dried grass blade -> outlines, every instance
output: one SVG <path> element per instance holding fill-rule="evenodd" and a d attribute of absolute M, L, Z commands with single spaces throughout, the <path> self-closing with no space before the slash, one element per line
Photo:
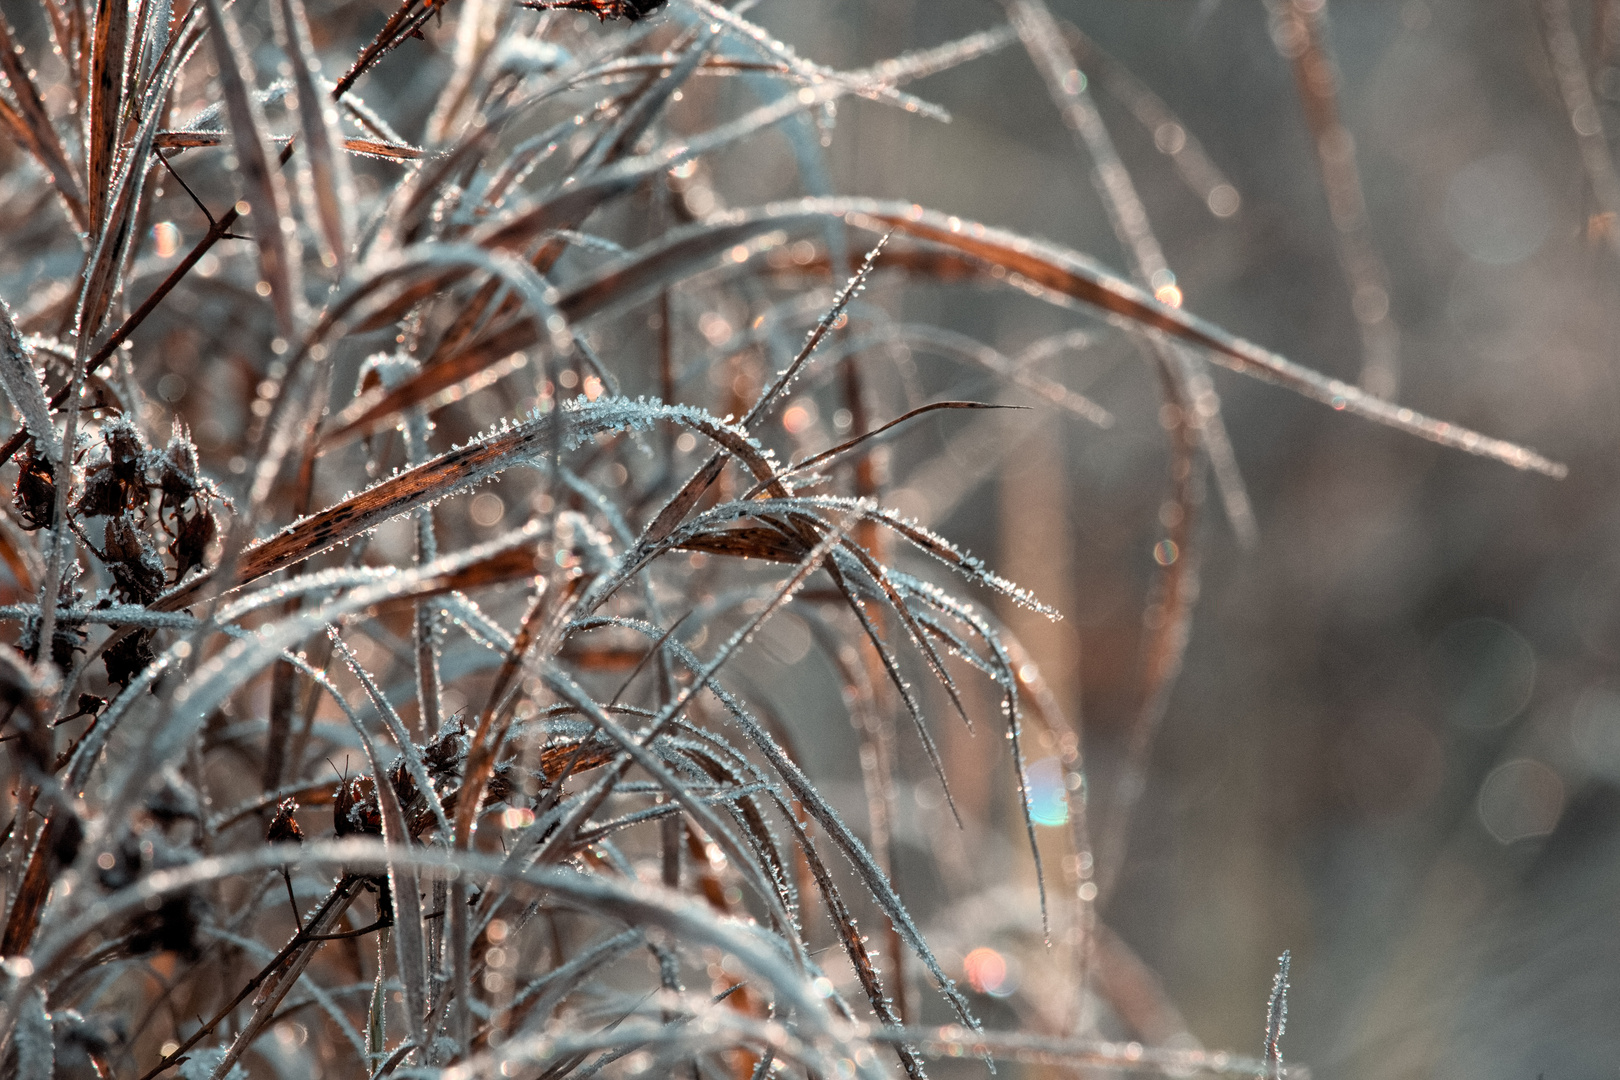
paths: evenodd
<path fill-rule="evenodd" d="M 0 944 L 6 956 L 27 955 L 39 925 L 41 911 L 47 900 L 54 875 L 55 850 L 71 816 L 63 813 L 51 813 L 37 835 L 11 902 Z"/>
<path fill-rule="evenodd" d="M 343 137 L 342 146 L 349 152 L 369 157 L 397 162 L 408 162 L 422 159 L 427 155 L 423 149 L 405 143 L 355 137 Z"/>
<path fill-rule="evenodd" d="M 497 29 L 509 16 L 501 6 L 481 0 L 467 0 L 462 6 L 456 29 L 452 71 L 434 105 L 425 125 L 426 140 L 433 145 L 443 144 L 451 135 L 452 130 L 459 130 L 463 125 L 465 108 L 476 79 L 499 38 Z"/>
<path fill-rule="evenodd" d="M 758 559 L 782 563 L 797 563 L 804 555 L 804 546 L 797 539 L 785 536 L 779 529 L 755 526 L 745 526 L 684 535 L 672 546 L 678 550 L 698 551 L 733 557 Z"/>
<path fill-rule="evenodd" d="M 865 78 L 860 74 L 849 74 L 803 59 L 786 43 L 774 38 L 763 28 L 742 18 L 738 13 L 707 0 L 688 0 L 702 16 L 730 28 L 742 40 L 750 44 L 766 57 L 787 65 L 794 75 L 809 85 L 833 83 L 847 92 L 875 101 L 897 105 L 908 111 L 946 122 L 950 119 L 949 114 L 939 106 L 896 90 L 885 81 Z"/>
<path fill-rule="evenodd" d="M 709 946 L 734 955 L 773 990 L 782 1013 L 792 1015 L 805 1037 L 839 1048 L 839 1054 L 870 1060 L 860 1033 L 835 1023 L 826 1003 L 801 968 L 782 953 L 779 941 L 767 932 L 736 919 L 722 918 L 707 906 L 679 896 L 600 874 L 581 874 L 570 868 L 518 868 L 495 855 L 414 847 L 400 852 L 397 859 L 438 880 L 465 878 L 507 881 L 530 895 L 545 896 L 574 910 L 631 926 L 659 928 L 689 946 Z M 120 919 L 164 898 L 284 864 L 287 854 L 262 845 L 253 851 L 200 860 L 164 873 L 146 875 L 135 884 L 110 895 L 96 911 L 64 920 L 35 955 L 37 973 L 49 972 L 72 949 L 112 919 Z M 353 839 L 342 841 L 315 841 L 302 846 L 298 858 L 303 866 L 353 869 L 343 881 L 351 886 L 359 873 L 386 870 L 390 856 L 379 842 Z M 352 897 L 353 889 L 322 907 L 321 930 L 332 925 L 325 912 Z M 41 976 L 22 977 L 12 993 L 27 992 Z M 287 972 L 301 974 L 308 962 L 295 957 Z M 858 1066 L 859 1073 L 877 1080 L 882 1074 Z M 279 978 L 266 995 L 291 984 Z"/>
<path fill-rule="evenodd" d="M 147 0 L 139 5 L 132 57 L 126 93 L 132 97 L 139 94 L 141 87 L 156 69 L 170 41 L 170 25 L 173 17 L 172 0 Z"/>
<path fill-rule="evenodd" d="M 971 409 L 978 410 L 1005 409 L 1026 410 L 1024 406 L 953 400 L 932 403 L 917 407 L 875 429 L 853 438 L 791 466 L 785 475 L 814 468 L 832 459 L 869 444 L 882 441 L 884 436 L 918 416 L 941 410 Z"/>
<path fill-rule="evenodd" d="M 1199 141 L 1187 126 L 1156 93 L 1140 81 L 1128 67 L 1104 51 L 1069 21 L 1059 20 L 1067 44 L 1082 65 L 1110 95 L 1123 104 L 1142 127 L 1154 137 L 1156 147 L 1167 156 L 1186 185 L 1216 217 L 1231 217 L 1242 203 L 1240 193 L 1208 156 Z"/>
<path fill-rule="evenodd" d="M 34 989 L 24 995 L 18 1007 L 14 1049 L 17 1080 L 51 1080 L 56 1075 L 55 1040 L 50 1017 L 46 1010 L 46 995 L 42 989 Z"/>
<path fill-rule="evenodd" d="M 1090 177 L 1136 282 L 1156 292 L 1173 285 L 1174 279 L 1143 203 L 1056 22 L 1044 0 L 1003 0 L 1031 59 L 1045 80 L 1051 99 L 1074 136 L 1078 148 L 1092 163 Z M 1203 396 L 1210 411 L 1191 415 L 1197 422 L 1194 430 L 1210 448 L 1210 457 L 1220 462 L 1215 473 L 1232 524 L 1246 545 L 1253 541 L 1247 494 L 1229 446 L 1217 396 L 1211 391 Z M 1202 358 L 1173 346 L 1158 336 L 1148 335 L 1138 346 L 1159 371 L 1168 395 L 1191 399 L 1187 383 L 1204 375 Z M 1179 307 L 1180 292 L 1172 303 Z"/>
<path fill-rule="evenodd" d="M 908 1042 L 930 1057 L 949 1058 L 981 1056 L 1033 1065 L 1064 1065 L 1133 1072 L 1148 1070 L 1172 1076 L 1204 1074 L 1252 1077 L 1265 1074 L 1265 1063 L 1224 1053 L 1198 1050 L 1147 1048 L 1132 1044 L 1058 1038 L 1031 1033 L 952 1029 L 948 1027 L 907 1027 L 872 1030 L 867 1036 L 876 1042 Z"/>
<path fill-rule="evenodd" d="M 440 362 L 426 366 L 397 386 L 360 398 L 336 417 L 334 429 L 321 435 L 322 450 L 329 450 L 377 430 L 395 421 L 398 415 L 464 383 L 482 383 L 481 374 L 500 367 L 500 362 L 478 352 L 460 352 Z"/>
<path fill-rule="evenodd" d="M 878 863 L 772 735 L 723 687 L 712 681 L 707 686 L 752 741 L 805 810 L 818 823 L 849 860 L 863 884 L 910 949 L 923 962 L 961 1022 L 978 1027 L 967 1002 L 949 980 Z M 683 645 L 671 641 L 670 650 L 691 672 L 700 673 L 704 665 Z"/>
<path fill-rule="evenodd" d="M 288 203 L 280 171 L 272 166 L 266 142 L 267 127 L 260 107 L 248 88 L 254 83 L 250 55 L 234 16 L 222 8 L 221 0 L 203 0 L 213 35 L 222 92 L 225 97 L 234 147 L 253 211 L 250 216 L 259 251 L 259 261 L 282 336 L 289 339 L 296 335 L 302 296 L 298 270 L 296 233 L 288 227 Z"/>
<path fill-rule="evenodd" d="M 850 198 L 812 198 L 726 214 L 709 223 L 684 229 L 608 268 L 564 293 L 557 306 L 574 321 L 587 318 L 657 288 L 683 269 L 702 265 L 728 247 L 769 232 L 821 226 L 829 216 L 880 234 L 893 231 L 951 248 L 1017 275 L 1029 284 L 1202 347 L 1222 366 L 1284 387 L 1335 409 L 1456 449 L 1557 478 L 1567 475 L 1567 467 L 1527 448 L 1430 417 L 1379 398 L 1341 380 L 1326 377 L 1226 331 L 1182 309 L 1168 306 L 1077 252 L 906 203 Z"/>
<path fill-rule="evenodd" d="M 346 156 L 336 151 L 343 144 L 336 107 L 319 82 L 320 62 L 315 52 L 307 16 L 302 0 L 279 0 L 273 8 L 284 51 L 290 60 L 297 99 L 303 160 L 299 175 L 299 191 L 311 208 L 310 219 L 318 223 L 323 242 L 322 259 L 342 273 L 347 266 L 353 243 L 356 191 Z"/>
<path fill-rule="evenodd" d="M 122 116 L 125 60 L 128 28 L 128 0 L 97 0 L 91 61 L 90 128 L 87 177 L 90 221 L 97 230 L 105 224 Z"/>
<path fill-rule="evenodd" d="M 622 751 L 620 768 L 602 781 L 581 803 L 586 813 L 610 791 L 613 784 L 633 763 L 649 773 L 726 852 L 739 869 L 754 868 L 754 863 L 708 805 L 695 797 L 647 748 L 687 707 L 697 694 L 710 685 L 716 674 L 771 615 L 799 589 L 811 573 L 827 564 L 828 557 L 844 537 L 842 527 L 833 529 L 802 557 L 794 574 L 778 587 L 770 601 L 718 649 L 714 657 L 695 671 L 695 679 L 660 710 L 640 740 L 626 734 L 590 696 L 555 665 L 547 664 L 544 676 L 547 685 L 564 700 L 575 706 Z M 768 906 L 774 923 L 784 930 L 792 925 L 781 897 L 764 882 L 763 875 L 748 873 L 745 877 Z M 559 828 L 548 843 L 565 836 L 585 820 L 578 811 L 570 820 L 571 828 Z M 797 937 L 788 939 L 797 947 Z"/>
<path fill-rule="evenodd" d="M 507 695 L 508 690 L 520 672 L 537 635 L 547 607 L 547 590 L 542 580 L 495 678 L 472 738 L 472 754 L 479 754 L 485 743 L 497 712 Z M 471 760 L 466 773 L 470 775 L 474 771 Z"/>
<path fill-rule="evenodd" d="M 789 387 L 852 301 L 864 290 L 879 257 L 888 243 L 889 234 L 885 234 L 866 255 L 858 269 L 836 296 L 832 304 L 810 332 L 799 352 L 788 366 L 778 373 L 770 386 L 762 392 L 745 417 L 744 426 L 752 425 L 762 416 L 767 415 L 778 399 Z"/>
<path fill-rule="evenodd" d="M 597 144 L 576 168 L 582 174 L 595 171 L 603 165 L 632 152 L 635 145 L 663 113 L 672 95 L 685 84 L 716 43 L 721 28 L 711 22 L 696 43 L 687 44 L 679 62 L 660 72 L 655 79 L 627 109 L 613 128 L 604 132 Z"/>
<path fill-rule="evenodd" d="M 1292 64 L 1298 93 L 1316 150 L 1318 165 L 1335 232 L 1340 265 L 1349 290 L 1363 349 L 1362 387 L 1384 398 L 1395 395 L 1399 377 L 1399 330 L 1390 315 L 1390 279 L 1386 265 L 1374 241 L 1356 158 L 1355 142 L 1340 116 L 1337 68 L 1328 31 L 1327 0 L 1265 0 L 1272 24 L 1272 37 L 1280 54 Z"/>
<path fill-rule="evenodd" d="M 506 436 L 450 453 L 410 470 L 300 522 L 263 543 L 246 550 L 239 564 L 237 583 L 248 583 L 348 540 L 389 519 L 474 485 L 515 458 L 538 436 L 531 432 L 514 432 Z"/>
<path fill-rule="evenodd" d="M 427 1013 L 427 951 L 418 877 L 415 867 L 389 859 L 388 872 L 395 913 L 396 957 L 405 1000 L 405 1009 L 413 1043 L 420 1048 L 429 1045 L 423 1020 Z M 354 724 L 370 764 L 382 818 L 384 845 L 391 853 L 410 846 L 412 834 L 394 786 L 370 735 L 356 717 Z M 431 800 L 443 828 L 444 816 L 422 760 L 402 728 L 393 733 L 410 765 L 413 780 L 423 796 Z M 393 711 L 334 626 L 327 633 L 380 712 L 388 717 Z M 394 715 L 391 726 L 399 724 Z"/>
<path fill-rule="evenodd" d="M 130 247 L 150 165 L 149 156 L 164 109 L 157 104 L 166 98 L 183 64 L 201 42 L 201 20 L 188 17 L 189 26 L 165 56 L 146 95 L 144 108 L 134 138 L 122 157 L 106 218 L 93 238 L 86 279 L 79 306 L 78 319 L 81 336 L 87 340 L 97 333 L 122 285 Z M 118 347 L 178 282 L 213 241 L 207 238 L 170 274 L 168 278 L 89 358 L 85 373 L 94 371 L 115 353 Z M 222 232 L 234 218 L 234 210 L 215 225 Z M 66 389 L 57 395 L 54 404 L 68 400 Z"/>
<path fill-rule="evenodd" d="M 41 0 L 40 7 L 44 10 L 50 26 L 54 46 L 71 70 L 74 41 L 73 34 L 73 18 L 64 7 L 65 0 Z"/>
<path fill-rule="evenodd" d="M 779 397 L 798 375 L 839 317 L 864 287 L 871 274 L 876 259 L 886 245 L 885 236 L 867 255 L 855 274 L 851 277 L 807 337 L 799 352 L 788 366 L 778 373 L 770 386 L 764 389 L 743 420 L 744 427 L 751 425 L 768 412 Z M 660 542 L 669 535 L 719 476 L 725 461 L 724 454 L 715 454 L 661 510 L 647 529 L 639 544 L 644 548 Z"/>
<path fill-rule="evenodd" d="M 24 62 L 10 25 L 4 14 L 0 10 L 0 68 L 16 96 L 20 116 L 29 134 L 26 143 L 49 175 L 79 229 L 88 233 L 92 226 L 87 204 L 55 128 L 51 122 L 38 87 Z"/>
<path fill-rule="evenodd" d="M 880 62 L 870 68 L 848 72 L 851 78 L 892 86 L 927 77 L 996 52 L 1017 41 L 1017 35 L 1009 25 L 1001 25 L 988 30 L 980 31 L 941 45 L 906 53 Z"/>
<path fill-rule="evenodd" d="M 1016 360 L 969 336 L 927 324 L 907 324 L 893 327 L 883 335 L 888 338 L 937 351 L 983 368 L 1037 395 L 1049 403 L 1102 428 L 1112 427 L 1115 421 L 1111 413 L 1089 398 L 1058 381 L 1030 370 L 1023 358 Z"/>
<path fill-rule="evenodd" d="M 669 536 L 698 502 L 724 469 L 726 461 L 722 455 L 716 454 L 694 473 L 677 493 L 660 511 L 649 525 L 641 542 L 644 547 L 659 543 Z"/>
<path fill-rule="evenodd" d="M 25 428 L 37 447 L 44 451 L 54 461 L 59 453 L 57 439 L 44 391 L 30 354 L 4 302 L 0 300 L 0 384 L 20 415 Z"/>
<path fill-rule="evenodd" d="M 300 980 L 324 942 L 317 940 L 295 940 L 289 948 L 272 961 L 272 973 L 255 999 L 253 1012 L 218 1062 L 210 1076 L 210 1080 L 229 1076 L 234 1065 L 268 1025 L 286 996 Z M 339 883 L 327 903 L 306 926 L 300 937 L 330 933 L 339 923 L 359 893 L 358 878 L 347 874 Z M 159 1068 L 148 1073 L 142 1080 L 149 1080 L 163 1069 Z M 166 1058 L 167 1066 L 177 1063 Z M 225 1018 L 220 1015 L 214 1023 Z"/>
<path fill-rule="evenodd" d="M 1279 958 L 1278 967 L 1268 1005 L 1265 1037 L 1263 1047 L 1264 1069 L 1260 1074 L 1272 1080 L 1279 1080 L 1284 1074 L 1280 1043 L 1286 1027 L 1291 951 L 1285 950 Z"/>
<path fill-rule="evenodd" d="M 1602 114 L 1594 97 L 1572 21 L 1568 0 L 1540 0 L 1539 5 L 1546 47 L 1571 126 L 1576 135 L 1588 183 L 1602 212 L 1610 216 L 1611 223 L 1604 232 L 1612 250 L 1620 256 L 1620 184 L 1620 174 L 1616 170 L 1603 125 Z"/>
<path fill-rule="evenodd" d="M 896 656 L 883 639 L 877 624 L 867 611 L 846 575 L 840 573 L 832 576 L 873 647 L 896 690 L 902 697 L 916 733 L 941 787 L 946 803 L 959 828 L 963 823 L 950 788 L 943 761 L 918 702 L 901 670 Z M 856 543 L 844 544 L 844 550 L 863 566 L 871 581 L 885 596 L 914 644 L 921 653 L 954 707 L 970 729 L 972 725 L 954 682 L 938 653 L 933 648 L 878 563 Z"/>
<path fill-rule="evenodd" d="M 351 67 L 338 82 L 333 92 L 333 98 L 341 98 L 352 86 L 359 76 L 395 45 L 403 34 L 408 34 L 417 0 L 402 0 L 401 4 L 385 23 L 374 38 L 359 54 Z"/>
<path fill-rule="evenodd" d="M 825 563 L 845 535 L 842 525 L 829 530 L 799 561 L 794 573 L 777 587 L 771 599 L 721 645 L 711 660 L 694 670 L 695 678 L 660 709 L 639 739 L 636 752 L 629 750 L 618 759 L 618 768 L 601 779 L 576 805 L 565 822 L 545 838 L 534 858 L 541 859 L 562 849 L 624 776 L 632 763 L 644 765 L 640 755 L 645 755 L 668 726 L 674 724 L 696 696 L 711 683 L 719 671 L 777 610 L 799 590 L 807 578 Z M 769 904 L 774 894 L 768 883 L 778 879 L 762 872 L 746 858 L 737 865 L 748 872 L 750 883 Z M 785 914 L 791 898 L 785 893 L 777 897 L 771 909 L 779 927 L 786 927 Z M 658 638 L 653 651 L 660 654 L 665 647 L 677 649 L 668 630 Z M 691 792 L 670 790 L 671 796 L 686 807 Z M 707 818 L 693 817 L 713 834 Z M 591 714 L 585 705 L 574 702 L 577 707 Z M 765 862 L 778 865 L 765 856 Z"/>
<path fill-rule="evenodd" d="M 894 1028 L 901 1023 L 866 946 L 866 941 L 809 833 L 789 811 L 783 815 L 796 840 L 797 848 L 802 854 L 826 906 L 829 919 L 837 930 L 839 940 L 850 961 L 874 1014 L 885 1027 Z M 910 1043 L 897 1042 L 894 1047 L 906 1074 L 914 1080 L 923 1080 L 926 1074 L 914 1047 Z"/>
<path fill-rule="evenodd" d="M 439 589 L 445 578 L 503 548 L 533 536 L 526 530 L 515 530 L 504 537 L 406 571 L 371 576 L 315 608 L 264 623 L 254 634 L 236 630 L 231 624 L 253 612 L 303 592 L 329 593 L 347 580 L 342 574 L 324 573 L 297 579 L 281 588 L 261 590 L 218 610 L 216 624 L 231 628 L 232 642 L 198 666 L 189 682 L 182 683 L 173 696 L 170 709 L 130 761 L 123 780 L 108 801 L 110 820 L 117 820 L 133 806 L 147 779 L 183 750 L 213 709 L 274 661 L 291 656 L 286 650 L 345 617 L 384 602 L 400 600 Z M 74 762 L 97 755 L 114 725 L 140 700 L 147 687 L 176 662 L 175 646 L 171 646 L 110 704 L 95 729 L 96 739 L 84 739 Z M 174 602 L 179 589 L 152 606 L 157 609 Z"/>
<path fill-rule="evenodd" d="M 841 84 L 823 83 L 813 87 L 804 87 L 798 95 L 787 95 L 699 135 L 669 143 L 649 153 L 624 160 L 512 217 L 492 223 L 476 234 L 478 244 L 521 249 L 537 235 L 559 227 L 572 228 L 598 206 L 679 165 L 738 142 L 779 123 L 842 97 L 847 91 Z"/>

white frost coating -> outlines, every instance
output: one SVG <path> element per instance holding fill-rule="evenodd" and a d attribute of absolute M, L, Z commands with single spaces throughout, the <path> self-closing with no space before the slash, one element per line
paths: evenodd
<path fill-rule="evenodd" d="M 33 364 L 31 352 L 23 340 L 4 302 L 0 299 L 0 383 L 16 408 L 29 435 L 54 459 L 57 453 L 58 443 L 44 390 Z"/>
<path fill-rule="evenodd" d="M 453 467 L 453 474 L 437 478 L 432 487 L 384 503 L 353 521 L 355 532 L 344 534 L 344 540 L 416 509 L 471 488 L 518 464 L 542 466 L 553 449 L 573 450 L 598 435 L 649 430 L 658 422 L 671 422 L 690 429 L 720 443 L 746 449 L 764 460 L 764 447 L 742 427 L 719 421 L 703 409 L 682 405 L 666 405 L 655 398 L 602 397 L 593 402 L 582 396 L 564 403 L 557 412 L 533 413 L 504 432 L 497 425 L 455 449 L 338 502 L 337 506 L 376 493 L 406 477 L 421 476 Z M 275 535 L 284 538 L 335 510 L 333 506 L 319 513 L 298 520 Z M 488 455 L 478 462 L 453 460 L 456 455 L 473 455 L 486 450 Z M 325 548 L 311 547 L 301 553 L 303 559 Z M 559 416 L 564 424 L 560 436 L 554 427 Z"/>
<path fill-rule="evenodd" d="M 225 1059 L 226 1051 L 218 1046 L 208 1049 L 191 1052 L 190 1057 L 179 1066 L 178 1075 L 184 1080 L 210 1080 L 216 1068 Z M 221 1080 L 247 1080 L 247 1073 L 238 1065 L 233 1064 Z"/>
<path fill-rule="evenodd" d="M 26 993 L 20 1005 L 14 1037 L 18 1080 L 53 1080 L 55 1070 L 54 1043 L 51 1020 L 45 1008 L 46 1002 L 43 991 L 34 989 Z"/>

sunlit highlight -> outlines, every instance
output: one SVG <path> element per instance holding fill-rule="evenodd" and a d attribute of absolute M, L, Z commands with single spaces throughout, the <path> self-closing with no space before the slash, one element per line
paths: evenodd
<path fill-rule="evenodd" d="M 1012 976 L 1007 960 L 997 951 L 988 947 L 979 947 L 967 954 L 963 961 L 964 973 L 970 985 L 978 992 L 998 997 L 1008 996 L 1016 989 L 1017 983 Z"/>
<path fill-rule="evenodd" d="M 1069 810 L 1066 792 L 1065 771 L 1057 757 L 1048 757 L 1035 762 L 1028 767 L 1026 774 L 1027 779 L 1030 817 L 1037 824 L 1045 826 L 1058 826 L 1066 824 L 1069 818 Z"/>
<path fill-rule="evenodd" d="M 152 232 L 154 247 L 154 254 L 161 259 L 168 259 L 177 253 L 181 238 L 180 230 L 173 222 L 165 221 L 155 224 L 152 228 Z"/>

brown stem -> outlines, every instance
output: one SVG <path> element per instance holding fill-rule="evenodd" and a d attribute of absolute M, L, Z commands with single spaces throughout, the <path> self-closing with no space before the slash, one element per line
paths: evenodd
<path fill-rule="evenodd" d="M 151 1080 L 178 1063 L 186 1052 L 207 1036 L 266 980 L 274 974 L 300 947 L 324 939 L 312 932 L 339 902 L 352 900 L 351 888 L 359 880 L 358 876 L 345 874 L 306 925 L 255 975 L 247 982 L 231 1000 L 172 1052 L 163 1058 L 139 1079 Z"/>

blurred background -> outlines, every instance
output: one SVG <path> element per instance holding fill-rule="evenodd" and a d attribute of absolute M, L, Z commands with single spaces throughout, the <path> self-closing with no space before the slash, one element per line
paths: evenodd
<path fill-rule="evenodd" d="M 890 399 L 970 398 L 1037 405 L 1032 413 L 936 413 L 884 451 L 887 497 L 1061 610 L 1063 623 L 1003 610 L 1082 739 L 1031 739 L 1033 806 L 1052 888 L 1062 881 L 1063 757 L 1079 749 L 1096 833 L 1136 794 L 1128 829 L 1098 856 L 1102 1032 L 1122 1039 L 1258 1053 L 1277 955 L 1293 950 L 1292 994 L 1283 1054 L 1320 1077 L 1561 1079 L 1611 1073 L 1620 1051 L 1620 381 L 1616 377 L 1616 220 L 1592 194 L 1579 143 L 1620 127 L 1620 73 L 1609 0 L 1289 0 L 1321 25 L 1337 68 L 1335 94 L 1302 97 L 1290 39 L 1256 0 L 1049 0 L 1091 40 L 1080 64 L 1164 251 L 1184 308 L 1293 360 L 1352 383 L 1368 377 L 1416 410 L 1531 446 L 1571 467 L 1560 482 L 1433 446 L 1217 368 L 1212 375 L 1256 527 L 1246 547 L 1211 487 L 1181 548 L 1163 546 L 1176 523 L 1158 376 L 1124 331 L 1016 292 L 877 278 L 862 303 L 903 323 L 937 323 L 992 345 L 1103 404 L 1117 420 L 1106 430 L 904 349 L 870 376 Z M 1129 268 L 1079 150 L 1027 54 L 1017 45 L 906 87 L 951 111 L 949 125 L 851 97 L 841 101 L 825 147 L 829 190 L 904 200 L 1076 248 L 1122 274 Z M 903 733 L 897 886 L 989 1027 L 1053 1030 L 1046 989 L 1076 975 L 1043 947 L 1033 872 L 993 698 L 963 682 L 978 734 L 969 734 L 937 695 L 929 710 L 965 827 L 957 831 L 915 738 Z M 996 0 L 775 0 L 748 13 L 809 58 L 851 70 L 1006 22 Z M 1144 715 L 1154 595 L 1170 566 L 1199 588 L 1183 670 L 1166 700 L 1136 793 L 1128 761 Z M 773 131 L 719 156 L 684 192 L 693 212 L 755 204 L 805 187 L 788 144 Z M 454 11 L 404 61 L 379 67 L 366 94 L 414 140 L 423 128 L 445 61 L 454 39 Z M 799 744 L 852 822 L 867 822 L 858 751 L 840 710 Z M 785 619 L 764 635 L 765 660 L 746 677 L 798 705 L 832 693 L 821 670 L 787 678 L 811 648 L 806 631 Z M 1568 15 L 1596 102 L 1573 121 L 1547 48 L 1544 8 Z M 177 405 L 211 456 L 241 424 L 246 374 L 216 364 L 217 406 Z M 1328 142 L 1340 185 L 1325 184 L 1312 124 L 1327 100 L 1345 128 Z M 73 273 L 0 252 L 4 282 Z M 357 0 L 330 7 L 370 33 L 393 5 Z M 34 7 L 0 0 L 32 46 L 44 39 Z M 178 295 L 176 335 L 203 328 Z M 494 412 L 444 430 L 454 439 L 498 419 Z M 984 1075 L 978 1063 L 943 1063 L 939 1075 Z M 922 1020 L 943 1023 L 945 1011 L 920 992 Z M 580 13 L 578 35 L 602 30 Z"/>
<path fill-rule="evenodd" d="M 1192 313 L 1347 382 L 1361 377 L 1367 314 L 1398 335 L 1398 400 L 1419 410 L 1525 443 L 1571 465 L 1564 482 L 1523 474 L 1366 424 L 1224 370 L 1213 375 L 1258 526 L 1258 543 L 1244 551 L 1211 491 L 1195 529 L 1202 585 L 1184 670 L 1163 715 L 1118 883 L 1099 914 L 1154 973 L 1192 1036 L 1207 1046 L 1257 1052 L 1277 954 L 1293 949 L 1293 991 L 1284 1053 L 1322 1077 L 1572 1077 L 1611 1071 L 1620 1039 L 1620 510 L 1616 495 L 1615 261 L 1548 54 L 1541 13 L 1532 0 L 1359 0 L 1326 8 L 1342 121 L 1353 139 L 1372 245 L 1387 269 L 1387 319 L 1374 301 L 1359 323 L 1302 98 L 1261 5 L 1250 0 L 1052 0 L 1051 5 L 1158 96 L 1241 197 L 1236 208 L 1188 188 L 1167 153 L 1178 133 L 1142 125 L 1091 69 L 1091 86 Z M 1036 302 L 964 291 L 886 293 L 880 284 L 872 303 L 969 332 L 1010 354 L 1069 328 L 1095 331 L 1089 347 L 1057 351 L 1045 368 L 1115 412 L 1109 431 L 1049 411 L 990 420 L 977 438 L 954 416 L 897 448 L 889 464 L 899 501 L 1065 611 L 1062 625 L 1012 617 L 1072 716 L 1081 717 L 1094 820 L 1106 808 L 1143 695 L 1144 612 L 1155 582 L 1168 463 L 1155 374 L 1120 332 Z M 839 191 L 899 198 L 1073 246 L 1122 272 L 1128 267 L 1079 153 L 1025 52 L 1016 46 L 912 87 L 954 114 L 947 126 L 860 101 L 842 104 L 829 153 Z M 849 69 L 1001 22 L 1004 9 L 986 0 L 797 1 L 753 13 L 807 56 Z M 963 815 L 1002 824 L 1009 843 L 971 846 L 981 882 L 1029 881 L 1028 861 L 991 736 L 965 737 L 936 709 Z M 1010 984 L 1046 962 L 1037 937 L 991 939 L 982 895 L 977 933 L 1008 962 L 1006 1009 L 1029 1012 Z M 917 830 L 918 868 L 900 873 L 903 894 L 928 912 L 930 883 Z M 1593 69 L 1601 120 L 1613 126 L 1620 69 Z M 1590 68 L 1600 12 L 1577 2 L 1571 20 Z M 943 813 L 919 783 L 919 815 Z"/>

